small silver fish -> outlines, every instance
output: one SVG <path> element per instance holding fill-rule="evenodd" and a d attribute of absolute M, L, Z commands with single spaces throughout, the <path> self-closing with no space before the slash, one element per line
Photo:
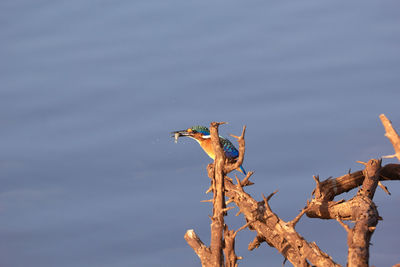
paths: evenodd
<path fill-rule="evenodd" d="M 178 141 L 179 136 L 180 138 L 180 133 L 178 132 L 177 131 L 174 135 L 175 143 L 179 142 Z"/>

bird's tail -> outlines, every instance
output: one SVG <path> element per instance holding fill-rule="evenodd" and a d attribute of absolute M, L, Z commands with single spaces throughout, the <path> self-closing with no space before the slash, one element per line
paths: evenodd
<path fill-rule="evenodd" d="M 247 174 L 243 167 L 242 168 L 242 164 L 237 170 L 239 171 L 245 175 L 247 175 Z"/>

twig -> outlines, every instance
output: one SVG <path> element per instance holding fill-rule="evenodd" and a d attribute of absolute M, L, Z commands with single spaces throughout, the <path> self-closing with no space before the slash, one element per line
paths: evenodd
<path fill-rule="evenodd" d="M 296 225 L 304 214 L 308 211 L 309 207 L 306 206 L 306 207 L 302 209 L 300 213 L 291 221 L 287 224 L 289 225 L 294 228 L 295 228 Z"/>
<path fill-rule="evenodd" d="M 260 243 L 265 242 L 265 238 L 263 236 L 259 235 L 257 235 L 253 240 L 253 241 L 249 243 L 248 248 L 248 250 L 252 251 L 253 250 L 256 248 L 257 248 L 262 244 Z"/>
<path fill-rule="evenodd" d="M 270 207 L 268 202 L 272 197 L 273 196 L 279 191 L 277 190 L 276 190 L 267 197 L 266 198 L 264 194 L 262 194 L 262 196 L 264 201 L 264 205 L 266 209 L 269 213 L 273 213 Z"/>
<path fill-rule="evenodd" d="M 361 164 L 365 166 L 367 165 L 367 163 L 362 161 L 356 161 L 356 162 Z"/>
<path fill-rule="evenodd" d="M 234 234 L 234 236 L 236 236 L 238 232 L 242 231 L 243 230 L 248 227 L 252 222 L 253 224 L 253 221 L 250 221 L 248 222 L 244 225 L 236 230 Z"/>
<path fill-rule="evenodd" d="M 243 189 L 240 181 L 236 174 L 235 173 L 236 183 L 237 181 L 237 186 L 240 191 L 243 191 Z"/>
<path fill-rule="evenodd" d="M 232 207 L 228 207 L 221 210 L 224 212 L 224 213 L 230 210 L 236 208 L 234 206 L 230 206 Z"/>
<path fill-rule="evenodd" d="M 242 186 L 250 185 L 248 184 L 252 182 L 249 182 L 249 178 L 253 175 L 254 172 L 253 171 L 249 171 L 246 176 L 241 182 L 241 186 Z"/>
<path fill-rule="evenodd" d="M 211 192 L 212 190 L 213 192 L 213 187 L 211 184 L 210 186 L 205 193 L 207 194 Z"/>
<path fill-rule="evenodd" d="M 316 186 L 312 193 L 317 199 L 321 198 L 321 186 L 318 174 L 317 176 L 313 175 L 313 178 L 316 183 Z"/>
<path fill-rule="evenodd" d="M 385 135 L 390 141 L 395 150 L 395 154 L 390 156 L 386 156 L 385 158 L 392 157 L 397 157 L 400 162 L 400 138 L 398 134 L 393 127 L 392 124 L 388 118 L 383 114 L 382 114 L 379 116 L 384 127 L 386 132 Z"/>
<path fill-rule="evenodd" d="M 228 199 L 225 203 L 225 205 L 227 205 L 235 201 L 232 199 Z"/>
<path fill-rule="evenodd" d="M 225 173 L 228 173 L 234 170 L 234 169 L 238 169 L 242 164 L 244 159 L 245 149 L 245 140 L 244 138 L 245 134 L 246 126 L 243 126 L 243 128 L 241 136 L 236 136 L 231 134 L 231 136 L 237 139 L 239 146 L 239 154 L 235 162 L 233 163 L 227 163 L 225 166 L 225 170 L 224 168 Z"/>
<path fill-rule="evenodd" d="M 351 228 L 341 220 L 339 216 L 337 217 L 336 218 L 336 219 L 342 226 L 346 231 L 348 233 L 352 232 L 351 231 Z"/>
<path fill-rule="evenodd" d="M 391 194 L 386 186 L 384 185 L 379 181 L 378 182 L 378 186 L 383 190 L 389 195 L 391 195 Z"/>

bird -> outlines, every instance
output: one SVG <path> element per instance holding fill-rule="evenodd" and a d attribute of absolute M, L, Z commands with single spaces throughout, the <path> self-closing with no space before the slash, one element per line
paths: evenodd
<path fill-rule="evenodd" d="M 210 132 L 208 128 L 204 126 L 194 126 L 185 130 L 175 131 L 171 133 L 174 138 L 176 143 L 179 137 L 189 137 L 197 141 L 208 156 L 214 160 L 215 158 L 215 153 L 211 141 L 211 137 Z M 226 157 L 230 160 L 234 160 L 238 158 L 239 154 L 238 150 L 235 147 L 228 139 L 221 136 L 219 136 L 220 142 L 224 151 Z M 236 170 L 241 172 L 246 176 L 246 172 L 242 165 Z"/>

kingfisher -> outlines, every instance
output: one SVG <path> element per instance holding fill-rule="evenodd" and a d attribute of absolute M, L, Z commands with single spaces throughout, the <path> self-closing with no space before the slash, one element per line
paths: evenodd
<path fill-rule="evenodd" d="M 215 153 L 212 146 L 210 132 L 208 128 L 204 126 L 194 126 L 185 130 L 176 131 L 172 132 L 174 138 L 176 143 L 178 138 L 182 136 L 190 137 L 198 142 L 202 148 L 210 158 L 215 159 Z M 235 160 L 239 156 L 239 152 L 231 142 L 227 139 L 219 135 L 220 142 L 224 151 L 226 157 L 230 160 Z M 237 170 L 241 172 L 246 175 L 246 171 L 244 169 L 241 165 Z"/>

